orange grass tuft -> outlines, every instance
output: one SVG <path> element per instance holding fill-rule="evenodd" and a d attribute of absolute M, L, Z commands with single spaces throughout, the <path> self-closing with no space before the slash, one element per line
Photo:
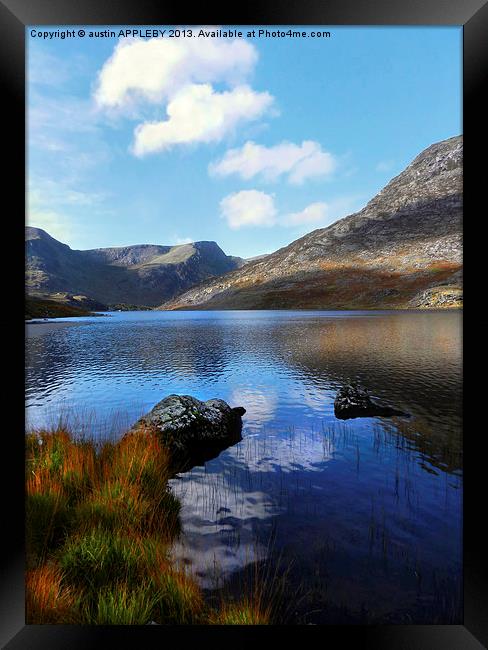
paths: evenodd
<path fill-rule="evenodd" d="M 49 562 L 38 568 L 27 571 L 26 576 L 26 624 L 76 624 L 78 620 L 78 610 L 81 595 L 71 587 L 62 585 L 63 573 L 56 564 Z"/>
<path fill-rule="evenodd" d="M 215 625 L 268 625 L 271 621 L 271 611 L 267 608 L 261 608 L 251 601 L 245 599 L 241 602 L 222 605 L 219 611 L 214 612 L 209 619 L 210 624 Z"/>

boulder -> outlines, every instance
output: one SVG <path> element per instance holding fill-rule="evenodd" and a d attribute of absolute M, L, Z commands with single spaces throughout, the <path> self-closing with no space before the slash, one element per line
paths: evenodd
<path fill-rule="evenodd" d="M 409 417 L 409 414 L 385 404 L 379 403 L 370 397 L 367 390 L 357 385 L 350 384 L 343 387 L 337 393 L 334 403 L 334 414 L 339 419 L 346 419 L 360 417 L 372 417 L 377 416 L 381 417 L 402 416 Z"/>
<path fill-rule="evenodd" d="M 156 430 L 171 453 L 172 460 L 177 471 L 187 470 L 215 457 L 223 450 L 241 440 L 242 416 L 246 411 L 243 407 L 232 408 L 222 399 L 211 399 L 204 402 L 186 394 L 182 396 L 173 394 L 160 401 L 152 410 L 137 421 L 133 428 L 147 427 Z"/>

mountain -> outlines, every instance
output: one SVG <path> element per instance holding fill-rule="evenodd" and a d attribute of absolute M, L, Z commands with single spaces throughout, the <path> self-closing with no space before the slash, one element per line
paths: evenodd
<path fill-rule="evenodd" d="M 144 245 L 86 250 L 73 250 L 68 246 L 56 240 L 40 228 L 26 227 L 26 292 L 30 295 L 48 298 L 93 309 L 118 303 L 142 306 L 155 306 L 211 276 L 219 275 L 237 268 L 245 262 L 239 258 L 227 256 L 215 242 L 205 241 L 175 246 Z"/>
<path fill-rule="evenodd" d="M 419 154 L 405 170 L 393 179 L 363 209 L 340 220 L 326 228 L 315 230 L 274 253 L 247 263 L 240 268 L 221 277 L 210 279 L 161 305 L 159 309 L 326 309 L 446 307 L 461 306 L 462 297 L 462 135 L 432 145 Z"/>

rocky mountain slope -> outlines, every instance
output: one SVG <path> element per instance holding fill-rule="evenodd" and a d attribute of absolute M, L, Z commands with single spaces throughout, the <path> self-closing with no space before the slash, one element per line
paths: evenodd
<path fill-rule="evenodd" d="M 405 170 L 393 179 L 363 209 L 336 222 L 327 228 L 315 230 L 274 253 L 253 261 L 238 269 L 221 277 L 212 279 L 161 305 L 160 309 L 233 309 L 320 308 L 325 309 L 447 307 L 461 306 L 462 297 L 461 281 L 462 265 L 462 135 L 432 145 L 419 154 Z"/>
<path fill-rule="evenodd" d="M 82 304 L 92 308 L 102 308 L 107 305 L 119 303 L 143 306 L 155 306 L 167 300 L 210 277 L 222 274 L 242 266 L 243 260 L 225 255 L 215 242 L 198 242 L 176 246 L 141 245 L 115 248 L 106 248 L 82 251 L 73 249 L 55 239 L 42 229 L 26 226 L 26 292 L 30 295 L 54 299 L 73 304 Z"/>

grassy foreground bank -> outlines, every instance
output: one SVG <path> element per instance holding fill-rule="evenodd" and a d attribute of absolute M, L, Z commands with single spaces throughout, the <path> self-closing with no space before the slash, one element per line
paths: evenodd
<path fill-rule="evenodd" d="M 180 531 L 180 504 L 168 487 L 170 456 L 154 432 L 142 429 L 125 435 L 120 441 L 100 443 L 77 438 L 62 428 L 57 430 L 29 433 L 26 437 L 26 624 L 65 624 L 140 625 L 153 621 L 160 624 L 266 624 L 271 622 L 271 607 L 258 590 L 243 596 L 239 602 L 227 601 L 211 607 L 205 603 L 199 587 L 189 574 L 171 562 L 171 544 Z"/>

